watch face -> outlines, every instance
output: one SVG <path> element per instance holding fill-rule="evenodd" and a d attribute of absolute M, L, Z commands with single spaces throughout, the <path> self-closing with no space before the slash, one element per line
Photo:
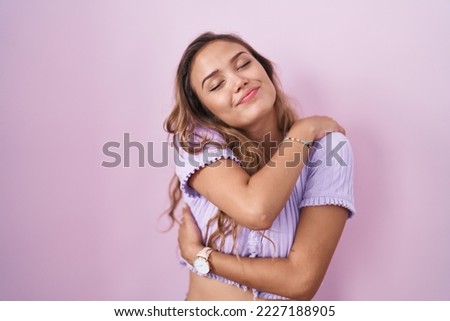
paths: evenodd
<path fill-rule="evenodd" d="M 206 274 L 208 273 L 210 269 L 209 265 L 207 261 L 201 258 L 196 258 L 193 263 L 193 265 L 196 271 L 201 274 Z"/>

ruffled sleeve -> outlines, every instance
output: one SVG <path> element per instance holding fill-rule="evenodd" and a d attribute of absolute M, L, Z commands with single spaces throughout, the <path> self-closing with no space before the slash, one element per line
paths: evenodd
<path fill-rule="evenodd" d="M 208 141 L 198 153 L 192 154 L 187 152 L 182 148 L 176 148 L 175 153 L 176 174 L 180 181 L 181 187 L 182 193 L 190 197 L 197 197 L 201 195 L 189 185 L 189 178 L 197 171 L 222 159 L 231 159 L 240 164 L 240 160 L 236 157 L 230 148 L 223 147 L 225 142 L 222 136 L 215 131 L 202 129 L 197 129 L 195 134 L 194 143 L 200 143 L 204 136 Z"/>
<path fill-rule="evenodd" d="M 349 217 L 353 216 L 355 212 L 353 189 L 353 159 L 351 145 L 347 138 L 343 134 L 336 132 L 328 134 L 321 139 L 315 142 L 310 154 L 309 161 L 306 168 L 308 173 L 305 183 L 303 197 L 300 203 L 300 207 L 326 205 L 335 205 L 345 207 L 349 212 Z"/>

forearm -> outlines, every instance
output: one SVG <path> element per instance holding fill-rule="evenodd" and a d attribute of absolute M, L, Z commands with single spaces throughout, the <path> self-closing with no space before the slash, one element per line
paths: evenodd
<path fill-rule="evenodd" d="M 345 225 L 348 215 L 347 209 L 337 206 L 313 206 L 303 208 L 298 225 L 295 238 L 287 258 L 252 258 L 240 257 L 230 254 L 224 254 L 217 251 L 212 252 L 209 259 L 212 272 L 223 277 L 262 291 L 278 294 L 292 299 L 305 300 L 312 299 L 322 282 Z M 193 230 L 194 221 L 192 216 L 185 208 L 184 215 L 186 222 L 180 226 L 179 243 L 182 255 L 191 265 L 197 254 L 203 247 L 200 240 L 200 232 Z"/>
<path fill-rule="evenodd" d="M 308 157 L 308 147 L 300 143 L 294 142 L 283 142 L 274 154 L 269 163 L 252 176 L 248 175 L 237 163 L 231 160 L 225 160 L 213 167 L 206 167 L 192 176 L 191 180 L 191 186 L 224 212 L 237 221 L 241 225 L 255 230 L 268 229 L 284 207 L 294 187 Z"/>
<path fill-rule="evenodd" d="M 239 257 L 235 255 L 225 254 L 214 250 L 209 257 L 211 272 L 244 285 L 266 292 L 275 294 L 297 300 L 311 300 L 317 290 L 309 280 L 308 264 L 297 264 L 288 258 L 257 258 Z M 192 264 L 197 252 L 202 248 L 202 246 L 191 248 L 190 254 L 186 255 L 187 261 Z"/>
<path fill-rule="evenodd" d="M 246 187 L 248 195 L 244 199 L 244 203 L 240 210 L 245 211 L 245 207 L 256 208 L 256 214 L 253 218 L 264 222 L 264 227 L 269 228 L 274 220 L 285 205 L 299 176 L 307 161 L 309 154 L 309 149 L 302 142 L 283 142 L 272 157 L 271 161 L 250 178 Z M 327 132 L 334 131 L 346 132 L 341 126 L 331 119 L 327 117 L 316 117 L 294 123 L 287 134 L 290 137 L 311 142 L 324 136 Z"/>
<path fill-rule="evenodd" d="M 317 290 L 306 276 L 308 273 L 306 265 L 302 266 L 296 265 L 287 258 L 246 258 L 229 255 L 214 251 L 210 257 L 212 272 L 225 278 L 232 280 L 236 282 L 261 291 L 275 294 L 295 300 L 311 300 Z"/>
<path fill-rule="evenodd" d="M 189 178 L 189 183 L 194 189 L 235 220 L 239 225 L 258 230 L 269 228 L 286 203 L 309 156 L 309 149 L 302 142 L 284 142 L 280 144 L 268 163 L 251 176 L 233 160 L 223 159 L 213 166 L 207 166 L 196 172 Z M 329 118 L 318 116 L 295 122 L 287 134 L 290 137 L 311 142 L 322 137 L 329 131 L 345 131 L 336 122 Z"/>
<path fill-rule="evenodd" d="M 257 209 L 254 211 L 260 215 L 259 220 L 266 223 L 264 229 L 269 228 L 286 203 L 308 158 L 309 152 L 309 148 L 300 143 L 294 142 L 283 142 L 280 146 L 269 162 L 255 174 L 249 178 L 247 189 L 247 195 L 243 199 L 245 208 L 250 208 Z"/>
<path fill-rule="evenodd" d="M 309 286 L 306 282 L 306 279 L 302 278 L 302 268 L 293 264 L 288 258 L 239 258 L 232 255 L 228 255 L 218 252 L 213 252 L 210 260 L 212 268 L 212 272 L 252 288 L 255 288 L 261 291 L 272 293 L 298 300 L 309 300 L 314 295 L 309 293 Z"/>

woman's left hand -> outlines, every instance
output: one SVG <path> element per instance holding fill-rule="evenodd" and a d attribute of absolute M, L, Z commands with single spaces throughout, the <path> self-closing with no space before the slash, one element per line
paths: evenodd
<path fill-rule="evenodd" d="M 182 208 L 182 214 L 183 214 L 179 228 L 178 235 L 178 242 L 182 257 L 190 264 L 192 264 L 198 252 L 204 247 L 202 243 L 201 233 L 189 208 L 186 204 Z"/>

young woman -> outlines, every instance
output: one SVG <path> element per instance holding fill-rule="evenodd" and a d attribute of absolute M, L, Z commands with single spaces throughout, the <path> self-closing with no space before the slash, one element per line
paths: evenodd
<path fill-rule="evenodd" d="M 185 51 L 178 67 L 176 81 L 176 104 L 165 123 L 166 130 L 173 135 L 176 149 L 176 178 L 171 194 L 170 217 L 175 220 L 174 212 L 181 198 L 191 208 L 192 216 L 185 210 L 179 238 L 183 262 L 191 271 L 187 300 L 311 299 L 316 291 L 325 273 L 348 216 L 354 212 L 352 188 L 351 150 L 342 127 L 329 117 L 310 117 L 297 120 L 277 83 L 271 62 L 262 56 L 243 40 L 233 35 L 205 33 L 193 41 Z M 340 156 L 329 159 L 327 152 L 340 147 Z"/>

